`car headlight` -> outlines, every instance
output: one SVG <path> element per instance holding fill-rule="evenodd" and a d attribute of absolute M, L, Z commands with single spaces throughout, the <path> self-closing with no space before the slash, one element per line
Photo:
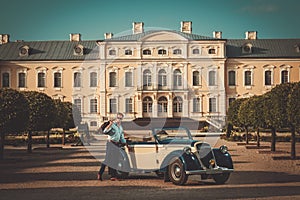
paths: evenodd
<path fill-rule="evenodd" d="M 226 145 L 222 145 L 219 149 L 220 149 L 220 151 L 224 154 L 228 152 L 228 147 Z"/>
<path fill-rule="evenodd" d="M 191 154 L 191 148 L 187 146 L 185 147 L 184 147 L 183 151 L 187 154 Z"/>

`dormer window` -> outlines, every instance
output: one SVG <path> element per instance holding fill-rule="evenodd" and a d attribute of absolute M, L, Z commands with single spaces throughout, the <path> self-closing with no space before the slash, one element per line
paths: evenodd
<path fill-rule="evenodd" d="M 298 53 L 300 53 L 300 43 L 299 45 L 295 45 L 295 51 Z"/>
<path fill-rule="evenodd" d="M 242 53 L 246 53 L 247 54 L 252 53 L 252 45 L 249 43 L 245 44 L 242 46 Z"/>
<path fill-rule="evenodd" d="M 80 45 L 76 45 L 74 48 L 74 55 L 83 55 L 84 46 L 83 48 L 83 46 L 79 44 Z"/>
<path fill-rule="evenodd" d="M 147 49 L 143 50 L 143 55 L 151 55 L 151 50 Z"/>
<path fill-rule="evenodd" d="M 128 49 L 125 50 L 125 55 L 132 55 L 132 50 Z"/>
<path fill-rule="evenodd" d="M 208 51 L 208 54 L 216 54 L 216 49 L 212 48 L 211 47 Z"/>
<path fill-rule="evenodd" d="M 19 55 L 22 56 L 28 56 L 29 54 L 29 48 L 30 50 L 29 46 L 26 45 L 19 48 Z"/>
<path fill-rule="evenodd" d="M 168 52 L 164 49 L 159 49 L 158 52 L 159 55 L 166 55 L 167 53 Z"/>
<path fill-rule="evenodd" d="M 181 49 L 174 49 L 173 52 L 174 55 L 178 55 L 182 54 L 182 53 Z"/>

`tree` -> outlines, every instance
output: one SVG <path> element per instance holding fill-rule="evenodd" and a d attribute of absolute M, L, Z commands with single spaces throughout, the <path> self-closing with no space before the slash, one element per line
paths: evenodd
<path fill-rule="evenodd" d="M 293 85 L 295 86 L 293 87 L 291 92 L 288 97 L 288 103 L 287 107 L 288 119 L 290 123 L 291 127 L 291 157 L 292 159 L 296 159 L 296 138 L 295 131 L 298 130 L 299 132 L 300 128 L 300 82 L 297 83 Z"/>
<path fill-rule="evenodd" d="M 32 132 L 35 131 L 48 131 L 52 128 L 54 124 L 55 114 L 55 107 L 53 101 L 48 95 L 34 91 L 25 91 L 27 92 L 23 92 L 29 103 L 29 124 L 27 128 L 28 134 L 28 149 L 27 147 L 28 152 L 32 152 Z"/>
<path fill-rule="evenodd" d="M 240 107 L 238 111 L 238 120 L 240 124 L 240 126 L 244 127 L 246 134 L 245 132 L 245 136 L 246 144 L 250 143 L 249 142 L 248 133 L 249 129 L 248 131 L 249 126 L 251 126 L 252 121 L 251 117 L 249 117 L 253 111 L 251 107 L 250 108 L 250 103 L 248 103 L 252 100 L 250 98 L 245 100 L 240 104 Z"/>
<path fill-rule="evenodd" d="M 237 99 L 231 103 L 231 104 L 228 109 L 227 114 L 227 123 L 229 123 L 233 125 L 233 126 L 240 127 L 241 125 L 241 124 L 238 118 L 238 113 L 242 102 L 246 100 L 242 98 L 241 99 Z"/>
<path fill-rule="evenodd" d="M 12 89 L 0 89 L 0 159 L 3 159 L 4 145 L 5 138 L 5 134 L 8 133 L 20 132 L 26 129 L 27 126 L 29 121 L 29 111 L 27 99 L 24 96 L 24 95 L 17 91 Z"/>

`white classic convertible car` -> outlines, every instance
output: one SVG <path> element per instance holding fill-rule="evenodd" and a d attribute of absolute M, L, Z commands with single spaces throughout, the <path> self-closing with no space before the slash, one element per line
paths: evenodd
<path fill-rule="evenodd" d="M 119 149 L 119 162 L 117 162 L 116 166 L 110 166 L 110 173 L 114 173 L 118 176 L 123 178 L 127 176 L 132 172 L 156 172 L 157 175 L 163 177 L 165 181 L 170 181 L 177 185 L 184 185 L 190 175 L 201 175 L 201 179 L 207 179 L 212 178 L 218 184 L 223 184 L 228 180 L 230 173 L 234 171 L 231 157 L 225 145 L 218 148 L 212 148 L 209 143 L 193 139 L 189 130 L 184 127 L 165 127 L 163 128 L 154 128 L 151 136 L 141 141 L 128 140 L 127 146 Z"/>

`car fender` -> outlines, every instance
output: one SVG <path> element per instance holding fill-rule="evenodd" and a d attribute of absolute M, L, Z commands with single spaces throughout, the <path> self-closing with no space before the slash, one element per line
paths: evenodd
<path fill-rule="evenodd" d="M 219 148 L 214 148 L 213 151 L 216 161 L 217 165 L 221 167 L 225 167 L 231 169 L 233 169 L 233 162 L 231 156 L 228 152 L 226 153 L 222 153 Z"/>
<path fill-rule="evenodd" d="M 166 171 L 168 166 L 172 160 L 176 158 L 180 158 L 184 152 L 182 151 L 184 150 L 176 150 L 172 152 L 167 155 L 162 162 L 160 166 L 160 171 L 164 172 Z"/>

